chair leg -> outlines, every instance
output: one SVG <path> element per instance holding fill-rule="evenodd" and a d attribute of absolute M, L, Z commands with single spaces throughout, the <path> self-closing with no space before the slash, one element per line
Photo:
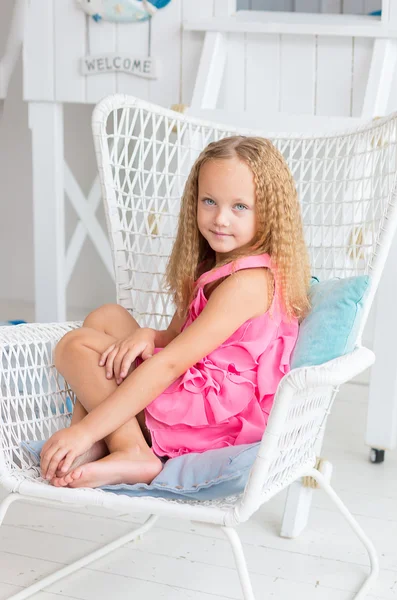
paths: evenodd
<path fill-rule="evenodd" d="M 251 582 L 246 563 L 241 542 L 236 530 L 230 527 L 221 527 L 222 530 L 228 538 L 231 544 L 240 581 L 243 592 L 244 600 L 255 600 Z"/>
<path fill-rule="evenodd" d="M 306 527 L 309 519 L 312 501 L 313 493 L 317 483 L 309 477 L 303 477 L 290 485 L 287 492 L 287 499 L 285 505 L 283 519 L 279 536 L 292 539 L 300 535 Z M 318 457 L 315 468 L 323 474 L 329 483 L 330 482 L 332 473 L 332 464 L 328 461 Z"/>
<path fill-rule="evenodd" d="M 158 519 L 156 515 L 151 515 L 142 526 L 95 551 L 67 566 L 46 577 L 10 597 L 6 600 L 24 600 L 30 597 L 37 592 L 51 585 L 55 582 L 102 557 L 121 546 L 139 537 L 151 528 Z M 11 503 L 17 500 L 29 501 L 29 499 L 18 494 L 10 494 L 0 505 L 0 526 L 7 510 Z"/>
<path fill-rule="evenodd" d="M 1 525 L 7 512 L 7 511 L 11 504 L 19 499 L 19 495 L 15 493 L 10 493 L 12 494 L 7 495 L 0 504 L 0 527 Z"/>
<path fill-rule="evenodd" d="M 364 598 L 374 583 L 379 573 L 379 565 L 376 551 L 372 543 L 339 497 L 326 479 L 317 469 L 312 469 L 307 474 L 315 479 L 319 485 L 328 495 L 337 507 L 352 529 L 363 543 L 368 553 L 370 562 L 370 574 L 365 581 L 354 597 L 354 600 L 360 600 Z"/>

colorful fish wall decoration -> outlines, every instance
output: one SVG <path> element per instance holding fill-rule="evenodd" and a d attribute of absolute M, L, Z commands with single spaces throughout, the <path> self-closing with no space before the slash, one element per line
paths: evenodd
<path fill-rule="evenodd" d="M 160 9 L 168 4 L 171 0 L 81 0 L 77 0 L 79 7 L 87 14 L 93 18 L 96 22 L 105 21 L 124 23 L 142 22 L 149 19 Z"/>

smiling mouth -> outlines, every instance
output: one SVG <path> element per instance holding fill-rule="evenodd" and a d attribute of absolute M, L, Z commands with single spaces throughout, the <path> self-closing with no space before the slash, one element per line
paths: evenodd
<path fill-rule="evenodd" d="M 231 234 L 227 234 L 223 233 L 210 230 L 212 234 L 222 237 L 231 237 Z"/>

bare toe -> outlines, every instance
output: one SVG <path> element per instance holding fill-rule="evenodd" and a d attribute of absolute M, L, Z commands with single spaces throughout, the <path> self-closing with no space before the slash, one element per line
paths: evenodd
<path fill-rule="evenodd" d="M 93 445 L 89 450 L 78 457 L 74 460 L 72 464 L 69 468 L 67 472 L 61 470 L 64 464 L 64 458 L 59 464 L 55 475 L 60 478 L 63 478 L 77 468 L 85 464 L 87 464 L 100 459 L 109 454 L 106 444 L 102 439 Z"/>
<path fill-rule="evenodd" d="M 50 483 L 54 486 L 57 487 L 64 487 L 68 484 L 64 481 L 66 480 L 62 477 L 54 477 L 51 481 Z"/>
<path fill-rule="evenodd" d="M 99 487 L 105 485 L 110 485 L 120 483 L 149 483 L 162 470 L 162 464 L 160 460 L 152 454 L 148 454 L 148 458 L 144 460 L 134 460 L 136 454 L 131 454 L 119 452 L 115 452 L 97 461 L 83 465 L 77 468 L 72 472 L 73 482 L 68 485 L 72 488 L 79 487 Z"/>
<path fill-rule="evenodd" d="M 84 469 L 83 467 L 78 467 L 80 468 L 77 468 L 73 471 L 70 473 L 71 477 L 71 482 L 76 480 L 80 478 L 82 476 Z"/>
<path fill-rule="evenodd" d="M 66 485 L 69 485 L 73 480 L 72 476 L 73 470 L 66 475 L 65 474 L 64 479 L 66 483 Z"/>

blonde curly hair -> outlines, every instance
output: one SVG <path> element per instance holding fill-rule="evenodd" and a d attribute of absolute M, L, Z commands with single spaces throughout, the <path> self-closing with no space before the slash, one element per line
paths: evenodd
<path fill-rule="evenodd" d="M 195 281 L 199 275 L 199 266 L 208 259 L 213 268 L 215 264 L 215 253 L 200 232 L 197 223 L 198 183 L 200 169 L 209 160 L 224 160 L 236 158 L 246 163 L 253 173 L 256 195 L 257 232 L 248 247 L 241 251 L 237 250 L 226 260 L 217 263 L 216 268 L 244 256 L 268 253 L 274 266 L 276 281 L 285 310 L 289 317 L 296 317 L 301 320 L 306 314 L 309 308 L 308 291 L 310 276 L 308 252 L 304 240 L 301 212 L 293 177 L 282 155 L 267 138 L 256 137 L 233 136 L 211 143 L 203 150 L 194 164 L 188 177 L 182 198 L 176 239 L 166 268 L 165 279 L 167 287 L 172 294 L 179 315 L 185 316 L 195 292 Z"/>

